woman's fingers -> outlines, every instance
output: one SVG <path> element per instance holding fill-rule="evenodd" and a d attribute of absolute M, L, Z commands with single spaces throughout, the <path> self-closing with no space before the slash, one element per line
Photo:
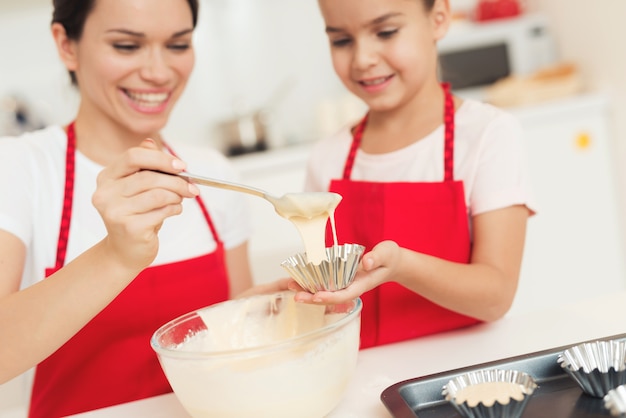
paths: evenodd
<path fill-rule="evenodd" d="M 147 265 L 153 260 L 158 249 L 158 232 L 165 219 L 181 213 L 183 199 L 197 196 L 199 192 L 198 187 L 175 175 L 186 167 L 182 161 L 158 149 L 154 141 L 146 140 L 139 146 L 128 150 L 115 162 L 102 170 L 97 179 L 97 188 L 92 198 L 92 202 L 102 217 L 108 232 L 107 242 L 110 248 L 129 265 Z"/>
<path fill-rule="evenodd" d="M 131 175 L 141 170 L 147 170 L 160 171 L 173 174 L 181 172 L 186 168 L 186 164 L 181 160 L 171 154 L 161 151 L 152 139 L 147 139 L 142 142 L 140 146 L 131 148 L 125 152 L 116 162 L 107 167 L 103 170 L 105 178 L 118 179 Z"/>
<path fill-rule="evenodd" d="M 178 176 L 149 170 L 143 170 L 119 179 L 120 191 L 123 197 L 133 197 L 148 192 L 159 190 L 167 191 L 176 194 L 182 198 L 187 197 L 193 197 L 199 194 L 197 186 Z M 155 193 L 147 196 L 155 200 L 155 204 L 162 200 L 165 203 L 170 202 L 173 196 L 168 196 Z"/>
<path fill-rule="evenodd" d="M 198 187 L 177 176 L 164 173 L 181 171 L 172 167 L 184 167 L 184 163 L 168 154 L 158 150 L 152 141 L 146 139 L 140 147 L 136 147 L 129 150 L 116 162 L 102 170 L 97 179 L 98 187 L 93 197 L 94 204 L 98 209 L 110 207 L 114 211 L 128 214 L 143 213 L 164 208 L 171 205 L 179 205 L 183 198 L 196 197 L 199 193 Z M 121 203 L 121 199 L 131 199 Z"/>

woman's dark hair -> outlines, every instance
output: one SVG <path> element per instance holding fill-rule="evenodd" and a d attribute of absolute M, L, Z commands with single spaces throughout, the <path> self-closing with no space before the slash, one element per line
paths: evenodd
<path fill-rule="evenodd" d="M 64 28 L 69 39 L 77 42 L 81 38 L 86 20 L 89 15 L 95 6 L 96 0 L 53 0 L 53 9 L 52 23 L 60 23 Z M 194 29 L 197 23 L 199 5 L 198 0 L 187 0 L 192 12 L 193 25 Z M 77 84 L 76 76 L 73 71 L 70 71 L 70 77 L 73 84 Z"/>

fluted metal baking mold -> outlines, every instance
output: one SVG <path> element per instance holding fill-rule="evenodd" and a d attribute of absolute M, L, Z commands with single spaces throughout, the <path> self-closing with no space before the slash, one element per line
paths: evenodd
<path fill-rule="evenodd" d="M 557 360 L 568 375 L 573 378 L 585 393 L 591 396 L 602 398 L 612 389 L 626 383 L 626 341 L 620 341 L 610 340 L 608 341 L 599 341 L 581 344 L 570 347 L 560 354 Z"/>
<path fill-rule="evenodd" d="M 533 378 L 529 374 L 515 370 L 487 369 L 467 373 L 450 380 L 443 388 L 442 393 L 445 399 L 463 416 L 467 418 L 519 418 L 522 414 L 529 400 L 537 386 Z M 487 406 L 480 402 L 475 406 L 471 406 L 466 402 L 458 403 L 455 399 L 458 392 L 462 389 L 475 384 L 486 383 L 490 382 L 506 382 L 519 384 L 522 387 L 523 399 L 520 401 L 510 398 L 508 404 L 502 404 L 497 401 L 491 406 Z"/>
<path fill-rule="evenodd" d="M 350 285 L 354 279 L 359 263 L 365 250 L 364 246 L 356 244 L 346 244 L 338 246 L 334 246 L 326 248 L 327 259 L 318 264 L 309 263 L 305 253 L 298 253 L 290 257 L 280 264 L 298 283 L 302 288 L 312 293 L 319 291 L 334 291 L 343 289 Z"/>

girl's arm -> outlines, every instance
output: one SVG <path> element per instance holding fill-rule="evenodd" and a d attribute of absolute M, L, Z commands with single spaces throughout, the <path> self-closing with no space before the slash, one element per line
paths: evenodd
<path fill-rule="evenodd" d="M 282 278 L 274 281 L 255 285 L 252 276 L 248 259 L 247 242 L 227 252 L 226 259 L 231 286 L 230 293 L 231 298 L 243 298 L 257 295 L 274 293 L 289 290 L 288 285 L 294 280 L 290 278 Z"/>
<path fill-rule="evenodd" d="M 518 282 L 525 238 L 526 224 L 530 211 L 524 206 L 513 206 L 506 208 L 487 212 L 473 217 L 473 245 L 470 264 L 452 262 L 399 247 L 393 241 L 386 241 L 379 244 L 370 252 L 364 256 L 354 282 L 346 289 L 334 292 L 320 292 L 313 294 L 298 292 L 296 299 L 304 302 L 330 304 L 346 302 L 385 282 L 395 281 L 434 302 L 454 311 L 486 321 L 496 320 L 504 315 L 509 309 L 513 301 Z"/>
<path fill-rule="evenodd" d="M 232 249 L 226 251 L 226 265 L 230 283 L 230 298 L 236 297 L 252 287 L 253 283 L 248 256 L 248 245 L 247 242 Z"/>

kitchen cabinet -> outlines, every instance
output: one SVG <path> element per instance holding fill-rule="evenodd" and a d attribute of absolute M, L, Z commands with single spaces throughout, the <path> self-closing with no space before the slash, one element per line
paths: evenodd
<path fill-rule="evenodd" d="M 624 252 L 620 212 L 618 206 L 617 176 L 611 145 L 609 103 L 606 97 L 599 95 L 584 95 L 542 105 L 513 110 L 523 125 L 529 170 L 538 205 L 538 214 L 530 219 L 519 287 L 512 311 L 544 308 L 552 305 L 617 291 L 625 288 Z"/>
<path fill-rule="evenodd" d="M 609 104 L 607 99 L 600 95 L 582 95 L 538 105 L 509 110 L 520 119 L 524 129 L 527 158 L 532 184 L 538 205 L 538 213 L 529 220 L 525 250 L 518 291 L 511 312 L 534 310 L 625 289 L 626 280 L 623 262 L 624 255 L 617 202 L 616 178 L 610 149 Z M 279 262 L 303 248 L 295 227 L 288 221 L 278 216 L 268 203 L 251 196 L 252 220 L 255 230 L 250 243 L 251 260 L 256 280 L 263 282 L 286 276 Z M 277 194 L 302 190 L 305 173 L 305 166 L 310 144 L 303 145 L 232 159 L 240 172 L 242 181 Z"/>

